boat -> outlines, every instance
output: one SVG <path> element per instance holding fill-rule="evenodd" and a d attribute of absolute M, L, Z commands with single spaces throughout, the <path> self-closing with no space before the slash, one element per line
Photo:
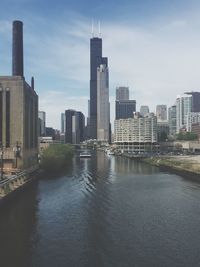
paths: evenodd
<path fill-rule="evenodd" d="M 84 152 L 80 153 L 80 158 L 91 158 L 91 154 L 87 152 Z"/>
<path fill-rule="evenodd" d="M 107 155 L 114 155 L 116 154 L 112 151 L 111 150 L 107 150 Z"/>

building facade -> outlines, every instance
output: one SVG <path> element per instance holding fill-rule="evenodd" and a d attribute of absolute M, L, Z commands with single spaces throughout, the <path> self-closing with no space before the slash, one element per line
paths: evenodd
<path fill-rule="evenodd" d="M 97 37 L 94 37 L 90 39 L 90 117 L 90 128 L 89 132 L 90 134 L 90 138 L 93 139 L 97 139 L 97 68 L 99 68 L 101 64 L 108 66 L 108 61 L 106 57 L 102 57 L 102 39 Z"/>
<path fill-rule="evenodd" d="M 184 94 L 191 95 L 192 97 L 192 107 L 191 111 L 194 112 L 200 112 L 200 92 L 196 92 L 190 91 L 192 92 L 187 92 Z"/>
<path fill-rule="evenodd" d="M 186 128 L 188 132 L 191 132 L 192 130 L 192 126 L 193 124 L 197 124 L 200 123 L 200 112 L 189 112 L 187 115 L 187 123 Z"/>
<path fill-rule="evenodd" d="M 110 114 L 109 93 L 109 86 L 108 69 L 106 65 L 100 65 L 100 66 L 97 70 L 97 140 L 100 141 L 109 142 L 109 132 Z"/>
<path fill-rule="evenodd" d="M 61 134 L 65 133 L 65 120 L 66 122 L 65 117 L 65 113 L 61 113 Z"/>
<path fill-rule="evenodd" d="M 0 76 L 0 142 L 1 150 L 3 150 L 3 165 L 4 171 L 11 171 L 14 169 L 25 169 L 37 165 L 38 159 L 38 97 L 34 88 L 34 80 L 32 77 L 31 86 L 25 81 L 23 69 L 23 23 L 20 21 L 13 21 L 12 66 L 12 76 Z"/>
<path fill-rule="evenodd" d="M 85 117 L 82 112 L 77 111 L 73 110 L 66 110 L 65 113 L 65 117 L 66 121 L 65 126 L 66 124 L 65 137 L 65 143 L 78 144 L 83 141 L 85 140 Z"/>
<path fill-rule="evenodd" d="M 140 152 L 144 152 L 148 150 L 153 146 L 157 144 L 157 120 L 156 116 L 152 113 L 150 113 L 144 117 L 143 117 L 138 114 L 135 115 L 134 118 L 124 119 L 115 120 L 114 125 L 114 142 L 118 147 L 120 149 L 124 151 Z"/>
<path fill-rule="evenodd" d="M 136 110 L 136 101 L 134 100 L 116 100 L 115 105 L 116 111 L 115 109 L 116 117 L 115 115 L 116 120 L 121 119 L 133 118 L 133 114 Z"/>
<path fill-rule="evenodd" d="M 46 113 L 43 111 L 39 111 L 38 114 L 39 124 L 38 128 L 39 126 L 39 136 L 41 137 L 46 135 Z"/>
<path fill-rule="evenodd" d="M 143 117 L 147 114 L 149 113 L 149 107 L 145 105 L 142 105 L 140 108 L 140 113 Z"/>
<path fill-rule="evenodd" d="M 122 100 L 129 100 L 129 89 L 128 87 L 120 86 L 121 87 L 117 87 L 116 90 L 116 99 L 117 101 Z"/>
<path fill-rule="evenodd" d="M 181 129 L 186 129 L 187 125 L 187 116 L 192 110 L 192 95 L 185 95 L 181 96 L 178 96 L 176 100 L 176 131 L 178 134 Z"/>
<path fill-rule="evenodd" d="M 169 107 L 168 111 L 168 115 L 169 129 L 169 135 L 174 136 L 176 133 L 176 105 L 172 105 L 174 106 Z"/>
<path fill-rule="evenodd" d="M 167 106 L 165 105 L 157 105 L 156 108 L 156 114 L 158 121 L 166 121 L 167 119 Z"/>

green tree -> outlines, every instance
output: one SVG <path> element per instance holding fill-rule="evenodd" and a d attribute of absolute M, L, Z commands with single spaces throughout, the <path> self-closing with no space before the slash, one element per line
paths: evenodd
<path fill-rule="evenodd" d="M 192 132 L 180 132 L 180 133 L 176 135 L 176 139 L 179 140 L 190 141 L 194 140 L 198 140 L 198 135 L 196 133 Z"/>
<path fill-rule="evenodd" d="M 67 168 L 69 165 L 74 153 L 73 147 L 71 145 L 67 144 L 66 145 L 62 144 L 54 144 L 56 145 L 51 145 L 46 149 L 43 152 L 41 159 L 40 165 L 43 171 L 50 173 L 60 172 Z"/>

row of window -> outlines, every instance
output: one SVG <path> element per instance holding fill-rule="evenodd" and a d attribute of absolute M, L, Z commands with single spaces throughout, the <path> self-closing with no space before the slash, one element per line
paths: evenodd
<path fill-rule="evenodd" d="M 5 143 L 6 147 L 9 147 L 10 145 L 10 91 L 8 87 L 5 92 L 0 88 L 0 144 L 4 143 L 3 142 L 3 123 L 5 118 Z M 3 117 L 3 112 L 5 109 L 5 117 Z M 4 96 L 4 92 L 5 94 L 5 102 L 3 101 Z M 3 103 L 3 102 L 5 103 L 5 108 Z"/>

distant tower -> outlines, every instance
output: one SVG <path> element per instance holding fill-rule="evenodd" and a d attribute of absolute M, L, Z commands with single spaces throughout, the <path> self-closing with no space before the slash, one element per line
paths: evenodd
<path fill-rule="evenodd" d="M 101 64 L 108 65 L 107 60 L 107 58 L 102 57 L 102 39 L 97 37 L 92 37 L 90 40 L 90 138 L 93 139 L 97 139 L 97 69 Z"/>
<path fill-rule="evenodd" d="M 24 77 L 23 62 L 23 23 L 20 21 L 14 21 L 13 24 L 13 37 L 12 56 L 12 75 L 15 76 L 19 76 Z"/>
<path fill-rule="evenodd" d="M 156 108 L 156 114 L 158 121 L 166 121 L 167 119 L 167 106 L 165 105 L 157 105 Z"/>
<path fill-rule="evenodd" d="M 140 108 L 140 114 L 143 116 L 147 115 L 149 112 L 149 107 L 145 105 L 142 105 Z"/>
<path fill-rule="evenodd" d="M 120 86 L 121 87 L 117 87 L 116 90 L 116 100 L 129 100 L 129 89 L 128 87 Z"/>
<path fill-rule="evenodd" d="M 101 64 L 99 68 L 97 68 L 97 139 L 103 141 L 105 141 L 109 143 L 109 134 L 110 114 L 109 95 L 109 90 L 108 73 L 108 69 L 105 65 Z"/>

